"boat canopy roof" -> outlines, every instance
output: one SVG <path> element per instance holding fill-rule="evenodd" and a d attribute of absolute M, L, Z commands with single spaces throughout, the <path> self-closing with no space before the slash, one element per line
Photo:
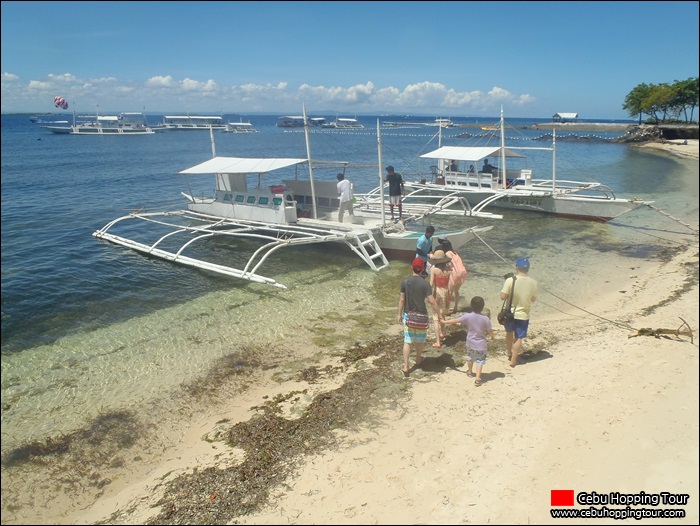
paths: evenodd
<path fill-rule="evenodd" d="M 200 119 L 209 120 L 223 120 L 223 117 L 219 116 L 204 116 L 186 115 L 182 116 L 174 115 L 165 115 L 164 118 L 167 119 L 187 119 L 196 120 Z"/>
<path fill-rule="evenodd" d="M 420 158 L 437 159 L 446 159 L 471 162 L 476 162 L 489 157 L 501 157 L 502 147 L 473 147 L 451 146 L 444 146 L 431 152 L 421 155 Z M 506 157 L 523 158 L 526 156 L 506 148 L 504 149 Z"/>
<path fill-rule="evenodd" d="M 266 173 L 275 170 L 298 164 L 306 163 L 307 159 L 293 158 L 249 158 L 227 157 L 216 157 L 192 167 L 179 172 L 181 174 L 217 174 L 221 173 L 238 174 L 255 174 Z"/>

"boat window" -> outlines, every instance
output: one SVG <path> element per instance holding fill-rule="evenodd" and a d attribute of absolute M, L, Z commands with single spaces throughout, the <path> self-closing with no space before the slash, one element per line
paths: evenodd
<path fill-rule="evenodd" d="M 255 196 L 251 195 L 252 196 L 248 196 L 247 201 L 248 204 L 254 204 L 256 200 Z"/>
<path fill-rule="evenodd" d="M 258 201 L 258 204 L 262 205 L 266 205 L 269 204 L 269 198 L 267 197 L 260 197 Z"/>
<path fill-rule="evenodd" d="M 274 198 L 273 199 L 273 204 L 276 205 L 281 205 L 282 203 L 282 198 L 276 197 Z"/>
<path fill-rule="evenodd" d="M 225 194 L 224 197 L 224 201 L 231 201 L 232 199 L 232 194 Z"/>
<path fill-rule="evenodd" d="M 239 194 L 240 195 L 236 195 L 235 200 L 236 202 L 240 203 L 244 202 L 244 196 Z"/>
<path fill-rule="evenodd" d="M 318 205 L 324 207 L 330 207 L 330 202 L 329 198 L 319 197 L 318 200 Z"/>

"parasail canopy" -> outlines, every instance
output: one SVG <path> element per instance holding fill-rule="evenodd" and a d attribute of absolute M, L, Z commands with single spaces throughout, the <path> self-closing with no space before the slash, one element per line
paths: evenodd
<path fill-rule="evenodd" d="M 59 108 L 64 109 L 64 110 L 68 108 L 68 103 L 64 98 L 60 96 L 56 96 L 54 99 L 54 103 L 55 107 Z"/>

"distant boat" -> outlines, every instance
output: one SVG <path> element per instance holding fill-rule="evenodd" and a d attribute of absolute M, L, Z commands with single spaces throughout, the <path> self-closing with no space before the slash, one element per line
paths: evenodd
<path fill-rule="evenodd" d="M 321 125 L 325 128 L 346 129 L 364 129 L 364 126 L 358 122 L 356 118 L 345 118 L 337 117 L 334 121 Z"/>
<path fill-rule="evenodd" d="M 435 123 L 428 124 L 430 125 L 445 128 L 453 127 L 454 125 L 450 118 L 436 118 L 434 122 Z"/>
<path fill-rule="evenodd" d="M 67 124 L 70 122 L 67 120 L 53 120 L 54 115 L 48 115 L 36 116 L 32 116 L 28 119 L 33 123 L 48 124 Z"/>
<path fill-rule="evenodd" d="M 222 116 L 201 116 L 197 115 L 173 116 L 163 116 L 163 123 L 157 128 L 164 130 L 225 130 L 227 126 Z"/>
<path fill-rule="evenodd" d="M 282 116 L 278 118 L 277 126 L 286 128 L 295 127 L 304 127 L 305 121 L 304 116 Z M 317 117 L 313 118 L 306 118 L 310 126 L 324 126 L 326 118 L 321 117 Z"/>
<path fill-rule="evenodd" d="M 146 124 L 144 113 L 138 112 L 125 112 L 118 115 L 98 116 L 93 120 L 80 123 L 75 123 L 75 115 L 73 125 L 69 126 L 42 126 L 54 134 L 87 135 L 140 135 L 153 134 L 156 132 Z M 69 121 L 62 121 L 66 123 Z"/>
<path fill-rule="evenodd" d="M 500 129 L 501 128 L 497 125 L 495 124 L 491 124 L 489 125 L 485 125 L 481 126 L 481 129 L 485 131 L 499 131 Z"/>
<path fill-rule="evenodd" d="M 254 128 L 250 122 L 244 122 L 227 122 L 224 130 L 220 130 L 223 132 L 230 133 L 254 133 L 258 131 Z"/>

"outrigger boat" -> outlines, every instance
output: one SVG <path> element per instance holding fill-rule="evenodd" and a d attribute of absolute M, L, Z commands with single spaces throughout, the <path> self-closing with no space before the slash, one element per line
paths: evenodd
<path fill-rule="evenodd" d="M 652 202 L 635 199 L 617 198 L 612 189 L 602 183 L 564 180 L 558 180 L 556 176 L 556 134 L 554 133 L 551 147 L 506 147 L 505 143 L 503 110 L 501 108 L 500 135 L 500 146 L 469 147 L 465 146 L 442 146 L 419 157 L 427 159 L 434 159 L 437 163 L 431 167 L 430 181 L 426 176 L 419 182 L 406 181 L 405 185 L 414 198 L 424 195 L 458 195 L 465 198 L 474 211 L 483 212 L 486 207 L 490 207 L 547 213 L 563 217 L 601 222 L 606 222 L 638 207 Z M 519 150 L 548 150 L 552 152 L 552 179 L 533 179 L 532 169 L 512 169 L 506 166 L 506 159 L 524 159 L 525 155 L 519 154 Z M 493 173 L 482 172 L 480 162 L 489 158 L 500 159 L 500 167 L 496 167 Z"/>
<path fill-rule="evenodd" d="M 41 126 L 55 134 L 86 135 L 117 135 L 121 136 L 130 135 L 146 135 L 155 134 L 155 130 L 147 125 L 144 114 L 140 112 L 125 112 L 118 115 L 113 115 L 103 116 L 97 115 L 95 119 L 87 122 L 77 123 L 75 113 L 73 116 L 73 124 L 69 126 Z"/>
<path fill-rule="evenodd" d="M 184 176 L 213 175 L 216 183 L 214 196 L 198 197 L 191 193 L 182 193 L 188 202 L 186 210 L 147 213 L 135 212 L 116 219 L 94 232 L 92 236 L 162 259 L 245 280 L 287 288 L 273 278 L 261 275 L 259 271 L 264 262 L 279 249 L 299 245 L 333 243 L 347 246 L 373 270 L 378 271 L 389 265 L 387 257 L 396 257 L 410 263 L 415 254 L 417 239 L 423 232 L 407 231 L 403 223 L 387 224 L 383 215 L 356 207 L 352 223 L 336 222 L 339 203 L 336 183 L 325 181 L 314 183 L 313 170 L 315 166 L 337 167 L 348 163 L 323 163 L 301 158 L 249 158 L 216 156 L 213 135 L 211 134 L 213 159 L 181 171 Z M 242 266 L 236 267 L 205 260 L 190 254 L 194 245 L 214 237 L 238 240 L 236 256 L 240 256 L 246 241 L 258 242 L 250 257 L 241 258 Z M 493 227 L 470 227 L 454 232 L 441 232 L 457 248 Z M 293 169 L 295 177 L 269 186 L 264 176 L 271 172 Z M 134 219 L 152 227 L 149 232 L 140 234 L 138 240 L 115 233 L 121 227 L 134 236 Z M 309 180 L 299 179 L 298 174 L 301 167 L 308 168 Z M 423 216 L 408 216 L 408 222 Z"/>

